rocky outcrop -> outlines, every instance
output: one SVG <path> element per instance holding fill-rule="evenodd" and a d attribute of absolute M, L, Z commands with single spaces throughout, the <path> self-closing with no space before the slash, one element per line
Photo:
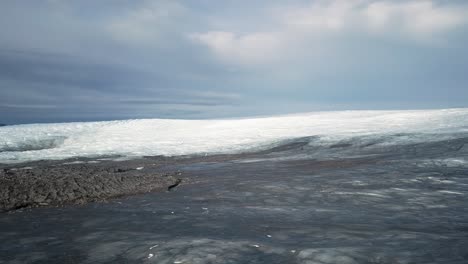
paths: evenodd
<path fill-rule="evenodd" d="M 104 200 L 115 197 L 148 192 L 156 190 L 167 190 L 168 187 L 180 183 L 176 174 L 164 174 L 150 173 L 137 170 L 119 169 L 115 169 L 107 167 L 80 165 L 64 165 L 39 168 L 13 169 L 0 169 L 0 211 L 7 211 L 24 208 L 43 206 L 57 206 L 69 203 L 76 204 L 83 204 L 88 202 Z"/>

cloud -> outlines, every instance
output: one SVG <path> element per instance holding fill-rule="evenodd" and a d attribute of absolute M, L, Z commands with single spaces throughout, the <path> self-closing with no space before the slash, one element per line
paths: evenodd
<path fill-rule="evenodd" d="M 296 52 L 300 57 L 305 53 L 317 52 L 313 46 L 325 45 L 330 38 L 357 35 L 376 38 L 384 36 L 399 39 L 426 41 L 435 41 L 443 34 L 467 24 L 468 20 L 468 11 L 467 6 L 454 6 L 437 4 L 432 0 L 388 1 L 350 0 L 317 0 L 301 6 L 281 6 L 272 9 L 270 20 L 274 21 L 270 30 L 256 31 L 254 24 L 251 31 L 239 33 L 235 31 L 222 30 L 193 33 L 188 36 L 191 40 L 207 47 L 222 60 L 226 62 L 247 65 L 267 64 L 277 61 L 291 58 Z M 301 48 L 301 52 L 296 51 Z"/>
<path fill-rule="evenodd" d="M 345 30 L 367 31 L 370 29 L 382 31 L 386 31 L 390 30 L 404 32 L 422 34 L 433 34 L 453 29 L 468 22 L 466 15 L 468 15 L 468 11 L 465 6 L 451 6 L 437 4 L 432 0 L 387 1 L 353 0 L 338 0 L 326 1 L 320 0 L 304 7 L 286 8 L 282 16 L 284 24 L 289 26 L 303 29 L 313 32 L 331 32 Z"/>
<path fill-rule="evenodd" d="M 277 15 L 280 20 L 286 25 L 292 28 L 300 29 L 312 32 L 325 32 L 330 31 L 332 32 L 341 30 L 348 26 L 352 26 L 350 22 L 359 17 L 360 4 L 364 1 L 349 0 L 347 1 L 339 0 L 325 1 L 321 0 L 319 1 L 314 1 L 309 5 L 298 7 L 291 7 L 281 8 Z"/>
<path fill-rule="evenodd" d="M 37 1 L 27 4 L 21 1 L 0 1 L 0 119 L 9 122 L 87 120 L 147 117 L 168 117 L 195 118 L 240 116 L 326 109 L 343 109 L 352 106 L 376 108 L 383 104 L 398 107 L 434 104 L 455 106 L 466 105 L 468 56 L 466 44 L 468 37 L 468 5 L 465 1 L 421 0 L 289 0 L 226 1 L 141 0 L 137 1 L 118 1 L 110 6 L 108 1 Z"/>
<path fill-rule="evenodd" d="M 13 123 L 19 118 L 28 122 L 32 120 L 86 120 L 145 117 L 174 117 L 181 115 L 188 117 L 193 115 L 204 116 L 215 108 L 230 107 L 237 104 L 241 98 L 240 95 L 220 89 L 216 90 L 196 86 L 193 81 L 185 83 L 181 77 L 171 81 L 170 77 L 160 72 L 148 72 L 123 65 L 116 65 L 107 62 L 97 63 L 91 62 L 83 58 L 52 53 L 21 52 L 14 50 L 0 49 L 0 119 Z"/>
<path fill-rule="evenodd" d="M 371 3 L 365 8 L 366 20 L 370 28 L 382 31 L 392 28 L 407 33 L 412 33 L 420 35 L 433 34 L 439 33 L 450 30 L 467 23 L 468 10 L 464 7 L 460 7 L 436 5 L 433 1 L 425 1 L 393 2 L 387 1 L 375 2 Z"/>
<path fill-rule="evenodd" d="M 41 109 L 51 109 L 56 108 L 58 107 L 54 105 L 44 104 L 1 104 L 0 102 L 0 108 L 22 108 Z"/>
<path fill-rule="evenodd" d="M 104 26 L 107 31 L 117 40 L 132 44 L 154 45 L 163 40 L 164 35 L 168 29 L 179 23 L 184 17 L 188 16 L 188 10 L 182 5 L 174 1 L 147 1 L 146 3 L 136 8 L 124 10 L 121 14 L 110 19 Z"/>
<path fill-rule="evenodd" d="M 213 32 L 201 33 L 195 33 L 190 35 L 190 39 L 194 40 L 207 46 L 215 52 L 219 56 L 228 61 L 232 61 L 240 63 L 261 63 L 272 60 L 276 57 L 276 53 L 283 45 L 282 40 L 276 33 L 262 32 L 258 32 L 242 35 L 231 32 L 219 31 L 211 31 Z"/>
<path fill-rule="evenodd" d="M 177 94 L 177 96 L 174 96 L 174 91 L 172 95 L 167 95 L 162 98 L 147 97 L 135 98 L 127 98 L 118 100 L 119 104 L 140 105 L 181 105 L 204 106 L 225 106 L 237 104 L 241 98 L 241 96 L 237 94 L 229 93 L 225 93 L 206 91 L 182 91 L 186 95 L 181 97 L 181 94 Z"/>

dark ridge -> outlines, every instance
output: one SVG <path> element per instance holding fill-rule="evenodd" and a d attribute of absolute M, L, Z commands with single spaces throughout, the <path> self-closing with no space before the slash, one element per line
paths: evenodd
<path fill-rule="evenodd" d="M 5 210 L 8 211 L 13 211 L 22 209 L 29 208 L 33 207 L 33 204 L 27 203 L 22 203 L 24 204 L 19 204 L 15 206 L 9 210 Z"/>
<path fill-rule="evenodd" d="M 133 168 L 127 168 L 121 169 L 123 168 L 116 168 L 118 169 L 114 169 L 114 173 L 121 173 L 130 171 L 135 170 L 137 169 Z"/>
<path fill-rule="evenodd" d="M 330 148 L 344 148 L 352 146 L 352 144 L 348 143 L 339 143 L 337 144 L 331 145 Z"/>
<path fill-rule="evenodd" d="M 315 137 L 301 137 L 303 138 L 298 138 L 290 140 L 281 141 L 279 145 L 278 145 L 262 151 L 257 152 L 253 152 L 259 154 L 264 154 L 277 152 L 281 152 L 295 150 L 303 150 L 303 148 L 309 144 Z"/>
<path fill-rule="evenodd" d="M 267 151 L 271 152 L 280 152 L 292 150 L 298 149 L 307 145 L 309 143 L 307 142 L 293 142 L 295 143 L 291 143 L 287 144 L 272 148 Z"/>
<path fill-rule="evenodd" d="M 177 187 L 182 181 L 182 179 L 178 178 L 175 183 L 169 186 L 168 187 L 168 191 L 171 191 L 172 189 Z"/>
<path fill-rule="evenodd" d="M 7 126 L 6 124 L 0 123 L 0 127 Z"/>

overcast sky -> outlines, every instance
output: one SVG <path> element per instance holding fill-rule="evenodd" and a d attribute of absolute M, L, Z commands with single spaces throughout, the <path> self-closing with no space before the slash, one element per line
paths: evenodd
<path fill-rule="evenodd" d="M 463 0 L 374 0 L 277 0 L 236 0 L 136 1 L 132 0 L 72 1 L 27 1 L 5 0 L 0 2 L 0 123 L 60 122 L 138 118 L 218 118 L 278 114 L 322 110 L 367 109 L 408 109 L 468 107 L 468 2 Z"/>

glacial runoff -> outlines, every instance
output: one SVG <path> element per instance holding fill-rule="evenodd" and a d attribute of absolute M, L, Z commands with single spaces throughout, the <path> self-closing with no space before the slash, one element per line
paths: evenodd
<path fill-rule="evenodd" d="M 167 156 L 251 152 L 274 147 L 300 138 L 309 140 L 309 146 L 328 147 L 340 144 L 347 144 L 354 147 L 400 145 L 428 142 L 466 137 L 468 133 L 468 109 L 444 109 L 438 110 L 387 111 L 358 111 L 316 112 L 268 117 L 216 120 L 188 120 L 150 119 L 115 121 L 17 125 L 0 127 L 0 163 L 16 163 L 40 160 L 57 160 L 78 157 L 98 158 L 103 157 L 119 157 L 134 158 L 144 156 L 162 155 Z M 457 163 L 466 163 L 465 159 L 456 159 Z"/>

